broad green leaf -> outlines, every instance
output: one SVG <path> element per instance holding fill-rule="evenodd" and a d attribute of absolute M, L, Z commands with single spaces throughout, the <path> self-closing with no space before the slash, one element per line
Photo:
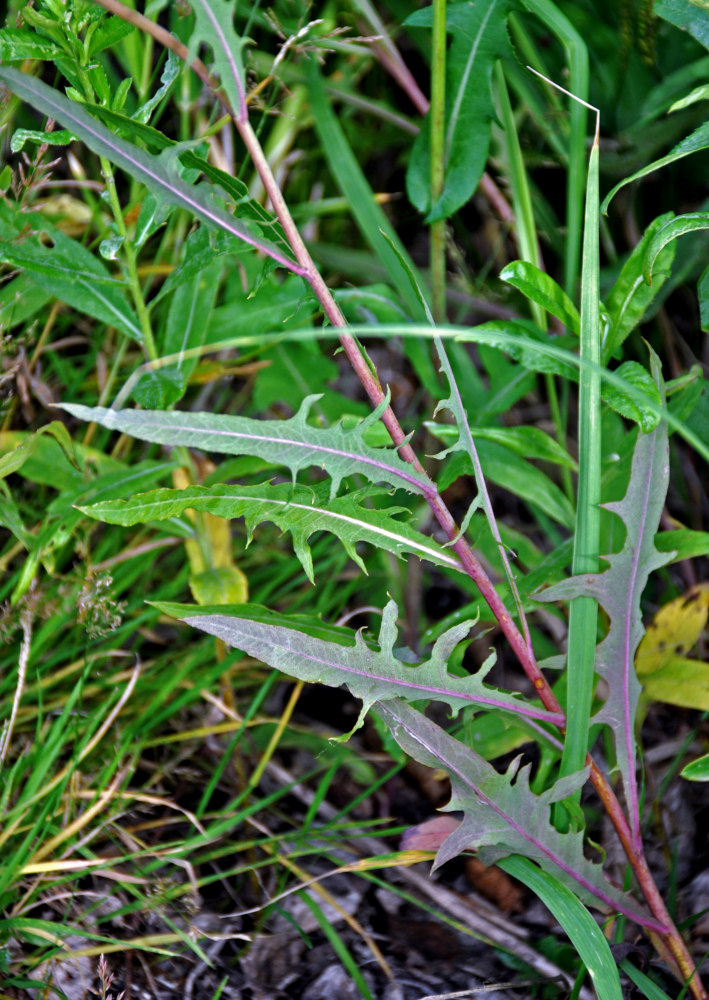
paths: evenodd
<path fill-rule="evenodd" d="M 162 356 L 177 355 L 175 363 L 143 375 L 131 394 L 141 405 L 152 408 L 165 409 L 175 404 L 184 395 L 190 377 L 198 362 L 197 350 L 204 344 L 219 286 L 222 265 L 218 259 L 178 286 L 173 296 L 168 313 L 165 335 L 161 347 Z"/>
<path fill-rule="evenodd" d="M 709 229 L 709 212 L 696 212 L 669 219 L 651 238 L 646 248 L 643 260 L 643 273 L 648 284 L 652 283 L 655 260 L 664 247 L 679 236 L 695 231 Z"/>
<path fill-rule="evenodd" d="M 599 1000 L 623 1000 L 617 965 L 608 941 L 600 927 L 577 897 L 561 880 L 531 863 L 527 858 L 511 856 L 498 863 L 502 870 L 521 881 L 538 896 L 551 912 L 571 941 L 588 972 Z"/>
<path fill-rule="evenodd" d="M 709 10 L 706 4 L 706 0 L 655 0 L 653 7 L 653 15 L 660 17 L 692 35 L 700 43 L 709 49 Z"/>
<path fill-rule="evenodd" d="M 485 477 L 524 501 L 535 505 L 559 523 L 570 529 L 574 523 L 574 511 L 568 499 L 558 486 L 542 471 L 496 442 L 479 439 L 476 446 Z M 439 489 L 445 489 L 461 475 L 474 475 L 472 461 L 467 454 L 457 452 L 445 465 L 439 477 Z"/>
<path fill-rule="evenodd" d="M 35 31 L 27 28 L 18 28 L 6 27 L 0 30 L 0 62 L 4 63 L 16 61 L 33 60 L 51 61 L 63 54 L 62 48 L 54 41 L 39 34 Z"/>
<path fill-rule="evenodd" d="M 639 905 L 629 896 L 619 891 L 606 880 L 601 865 L 593 863 L 584 856 L 582 832 L 560 833 L 551 823 L 551 806 L 567 796 L 586 779 L 586 771 L 577 773 L 559 781 L 540 795 L 534 795 L 529 786 L 530 764 L 520 766 L 521 758 L 514 760 L 503 775 L 473 749 L 455 739 L 420 712 L 397 699 L 377 703 L 376 709 L 404 751 L 425 765 L 446 770 L 451 778 L 452 796 L 444 811 L 463 811 L 463 822 L 444 842 L 436 855 L 435 868 L 474 847 L 483 863 L 492 864 L 512 854 L 520 854 L 536 862 L 588 904 L 621 912 L 644 924 L 649 923 Z"/>
<path fill-rule="evenodd" d="M 122 18 L 115 16 L 110 16 L 101 22 L 90 37 L 89 55 L 92 59 L 100 52 L 116 45 L 135 30 L 135 26 L 129 23 Z"/>
<path fill-rule="evenodd" d="M 647 433 L 654 429 L 659 422 L 660 418 L 657 412 L 657 407 L 661 405 L 662 399 L 650 374 L 642 365 L 634 361 L 626 361 L 616 369 L 616 374 L 624 379 L 624 383 L 629 384 L 642 391 L 647 396 L 648 401 L 654 404 L 654 408 L 644 407 L 639 403 L 637 396 L 630 396 L 627 392 L 617 389 L 615 385 L 607 384 L 602 393 L 604 401 L 619 414 L 638 423 L 643 432 Z"/>
<path fill-rule="evenodd" d="M 510 51 L 507 29 L 507 19 L 513 0 L 487 0 L 487 2 L 449 4 L 446 13 L 446 31 L 452 38 L 446 61 L 445 178 L 442 194 L 435 205 L 431 205 L 430 184 L 430 130 L 428 117 L 412 148 L 407 175 L 407 193 L 413 205 L 426 215 L 428 223 L 447 218 L 468 201 L 476 189 L 486 165 L 490 139 L 490 124 L 495 115 L 491 89 L 491 77 L 495 62 Z M 409 15 L 405 23 L 407 27 L 432 27 L 431 6 Z"/>
<path fill-rule="evenodd" d="M 494 653 L 474 675 L 456 677 L 448 672 L 446 664 L 455 647 L 467 637 L 474 622 L 461 622 L 438 637 L 428 660 L 413 665 L 398 659 L 395 653 L 397 606 L 392 600 L 384 609 L 377 648 L 372 648 L 361 633 L 339 631 L 340 641 L 318 628 L 315 633 L 304 627 L 300 619 L 276 614 L 254 605 L 206 608 L 155 602 L 158 609 L 195 627 L 300 680 L 327 684 L 334 687 L 344 684 L 363 704 L 355 729 L 361 725 L 366 714 L 377 700 L 393 698 L 415 701 L 427 699 L 445 702 L 456 712 L 465 706 L 513 712 L 516 716 L 555 723 L 561 717 L 484 683 L 485 677 L 494 664 Z"/>
<path fill-rule="evenodd" d="M 629 177 L 618 183 L 605 198 L 601 206 L 601 211 L 606 214 L 611 200 L 622 187 L 651 173 L 671 163 L 692 153 L 709 147 L 709 123 L 705 123 L 675 146 L 670 153 L 642 168 Z"/>
<path fill-rule="evenodd" d="M 604 365 L 616 353 L 627 337 L 640 322 L 671 271 L 675 248 L 673 244 L 662 250 L 654 268 L 653 283 L 650 287 L 643 277 L 642 262 L 649 243 L 655 234 L 672 217 L 672 213 L 665 213 L 650 224 L 624 264 L 618 277 L 606 299 L 605 304 L 610 326 L 603 331 L 602 344 L 602 361 Z"/>
<path fill-rule="evenodd" d="M 48 434 L 54 438 L 62 449 L 69 462 L 78 470 L 80 467 L 74 449 L 73 443 L 65 426 L 59 421 L 53 421 L 24 439 L 15 449 L 5 454 L 0 459 L 0 479 L 4 479 L 9 475 L 16 472 L 33 456 L 40 446 L 41 435 Z"/>
<path fill-rule="evenodd" d="M 189 487 L 183 490 L 160 490 L 123 500 L 81 508 L 84 513 L 99 520 L 125 525 L 177 517 L 189 508 L 225 518 L 244 517 L 249 541 L 259 523 L 270 521 L 292 534 L 294 549 L 310 581 L 314 582 L 312 558 L 308 542 L 310 535 L 317 531 L 329 531 L 339 538 L 352 559 L 366 572 L 366 567 L 356 548 L 357 542 L 366 542 L 402 558 L 408 553 L 453 570 L 461 570 L 458 560 L 439 545 L 396 517 L 405 508 L 393 507 L 384 510 L 361 506 L 362 499 L 373 496 L 372 490 L 349 493 L 327 501 L 325 491 L 284 484 L 267 483 L 250 487 L 217 485 Z"/>
<path fill-rule="evenodd" d="M 269 421 L 206 413 L 116 410 L 65 403 L 62 408 L 80 419 L 96 422 L 109 429 L 129 434 L 140 439 L 168 445 L 199 448 L 224 454 L 255 455 L 275 464 L 289 466 L 294 479 L 300 469 L 315 466 L 323 467 L 331 478 L 331 496 L 335 495 L 343 477 L 359 473 L 373 482 L 386 482 L 393 486 L 424 495 L 435 489 L 425 475 L 420 474 L 398 456 L 394 449 L 376 449 L 364 444 L 363 435 L 367 427 L 378 419 L 388 399 L 356 427 L 346 430 L 339 424 L 329 428 L 314 427 L 307 423 L 307 416 L 316 397 L 307 397 L 296 415 L 288 420 Z"/>
<path fill-rule="evenodd" d="M 517 260 L 506 266 L 500 274 L 500 279 L 507 282 L 517 288 L 530 300 L 537 303 L 547 312 L 557 317 L 566 327 L 570 333 L 580 334 L 580 319 L 578 311 L 571 300 L 560 286 L 546 273 L 532 263 L 522 260 Z"/>
<path fill-rule="evenodd" d="M 671 562 L 679 562 L 689 559 L 709 555 L 709 532 L 697 531 L 682 528 L 657 533 L 655 537 L 655 544 L 658 551 L 666 553 L 671 557 Z"/>
<path fill-rule="evenodd" d="M 527 426 L 521 427 L 483 427 L 472 425 L 469 430 L 473 438 L 480 438 L 496 442 L 506 447 L 519 456 L 529 459 L 549 462 L 575 469 L 576 463 L 568 451 L 546 432 L 536 427 Z M 428 420 L 425 425 L 432 433 L 442 441 L 448 443 L 456 439 L 458 431 L 454 425 L 437 423 Z"/>
<path fill-rule="evenodd" d="M 77 310 L 118 329 L 137 343 L 142 343 L 143 336 L 139 321 L 126 300 L 123 281 L 112 277 L 105 265 L 85 247 L 45 221 L 41 229 L 51 237 L 54 246 L 48 247 L 37 237 L 30 237 L 19 243 L 0 242 L 0 260 L 25 270 L 31 280 L 44 290 Z"/>
<path fill-rule="evenodd" d="M 702 274 L 698 283 L 698 293 L 700 313 L 701 327 L 704 332 L 709 332 L 709 267 L 707 267 Z"/>
<path fill-rule="evenodd" d="M 146 184 L 159 200 L 182 207 L 208 225 L 214 226 L 261 250 L 278 263 L 298 274 L 302 273 L 302 268 L 271 242 L 263 238 L 220 206 L 209 190 L 201 186 L 189 185 L 180 179 L 165 160 L 149 154 L 115 135 L 102 125 L 85 109 L 35 78 L 0 64 L 0 78 L 21 98 L 73 131 L 94 152 L 105 157 L 126 171 L 134 179 Z"/>
<path fill-rule="evenodd" d="M 709 753 L 687 764 L 680 773 L 683 778 L 694 781 L 709 781 Z"/>
<path fill-rule="evenodd" d="M 655 548 L 654 539 L 664 505 L 669 477 L 669 455 L 666 423 L 662 423 L 650 434 L 640 434 L 636 443 L 628 489 L 623 499 L 605 506 L 621 518 L 626 528 L 625 542 L 621 551 L 605 557 L 609 569 L 599 574 L 583 574 L 554 585 L 537 596 L 542 601 L 568 600 L 581 596 L 592 597 L 605 609 L 609 619 L 608 633 L 596 650 L 596 671 L 607 683 L 607 700 L 591 722 L 608 724 L 612 733 L 632 827 L 638 837 L 639 809 L 636 776 L 635 719 L 641 689 L 634 669 L 634 655 L 644 632 L 641 611 L 641 596 L 651 572 L 669 562 L 668 556 Z"/>

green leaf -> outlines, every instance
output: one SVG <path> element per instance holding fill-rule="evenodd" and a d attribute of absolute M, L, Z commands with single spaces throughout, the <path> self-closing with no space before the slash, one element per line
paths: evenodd
<path fill-rule="evenodd" d="M 446 61 L 445 178 L 441 196 L 435 205 L 431 205 L 430 184 L 430 129 L 428 116 L 413 146 L 407 173 L 407 193 L 413 205 L 427 216 L 428 223 L 447 218 L 468 201 L 477 187 L 486 165 L 490 139 L 490 124 L 495 115 L 491 89 L 492 70 L 496 61 L 510 52 L 507 30 L 507 18 L 512 6 L 512 0 L 489 0 L 485 3 L 457 3 L 448 5 L 446 13 L 446 31 L 452 38 Z M 406 27 L 432 27 L 432 8 L 427 7 L 409 16 L 405 22 Z"/>
<path fill-rule="evenodd" d="M 9 475 L 18 471 L 28 459 L 32 457 L 39 448 L 41 435 L 48 434 L 55 439 L 68 459 L 76 469 L 80 469 L 71 438 L 65 426 L 59 421 L 52 421 L 51 423 L 42 427 L 27 438 L 14 449 L 0 458 L 0 479 L 4 479 Z"/>
<path fill-rule="evenodd" d="M 284 531 L 291 531 L 295 551 L 310 581 L 314 582 L 313 564 L 308 539 L 316 531 L 329 531 L 339 538 L 351 558 L 366 572 L 366 566 L 356 550 L 357 543 L 364 542 L 393 553 L 401 559 L 408 553 L 446 568 L 460 571 L 459 561 L 445 549 L 394 516 L 405 511 L 400 507 L 378 509 L 361 505 L 366 496 L 371 501 L 373 490 L 356 491 L 328 501 L 324 490 L 284 484 L 267 483 L 250 487 L 217 485 L 192 487 L 182 490 L 162 490 L 136 495 L 129 499 L 80 508 L 88 516 L 114 524 L 129 525 L 149 521 L 158 521 L 178 516 L 189 508 L 225 518 L 245 517 L 249 542 L 256 527 L 262 522 L 271 521 Z"/>
<path fill-rule="evenodd" d="M 653 8 L 653 14 L 664 19 L 678 28 L 689 33 L 701 44 L 709 49 L 709 20 L 706 3 L 701 0 L 655 0 Z"/>
<path fill-rule="evenodd" d="M 561 717 L 484 683 L 484 678 L 494 664 L 494 653 L 474 675 L 456 677 L 447 671 L 447 661 L 456 646 L 466 638 L 474 622 L 462 622 L 443 633 L 435 642 L 429 659 L 414 665 L 402 661 L 395 655 L 397 606 L 392 600 L 384 609 L 377 648 L 372 648 L 361 634 L 339 629 L 337 633 L 323 632 L 321 626 L 312 629 L 304 625 L 302 619 L 279 615 L 253 605 L 208 608 L 155 602 L 158 609 L 220 639 L 275 668 L 304 681 L 324 683 L 334 687 L 344 684 L 363 704 L 355 729 L 361 725 L 367 712 L 376 701 L 397 697 L 412 701 L 427 699 L 445 702 L 456 713 L 463 707 L 490 708 L 541 721 L 558 722 Z"/>
<path fill-rule="evenodd" d="M 0 260 L 23 269 L 39 287 L 78 311 L 117 328 L 132 340 L 142 344 L 143 336 L 139 321 L 126 301 L 122 281 L 113 277 L 103 263 L 85 247 L 50 224 L 37 213 L 28 218 L 36 221 L 39 231 L 49 235 L 53 243 L 52 247 L 46 246 L 38 236 L 30 237 L 17 244 L 0 242 Z"/>
<path fill-rule="evenodd" d="M 530 300 L 537 303 L 546 311 L 560 319 L 569 332 L 578 335 L 580 330 L 580 319 L 578 311 L 571 300 L 557 283 L 545 272 L 530 262 L 518 260 L 506 266 L 500 274 L 500 279 L 507 282 L 517 288 Z"/>
<path fill-rule="evenodd" d="M 605 301 L 606 309 L 611 325 L 603 331 L 602 348 L 602 361 L 604 365 L 616 353 L 627 337 L 640 322 L 671 271 L 675 248 L 672 244 L 663 249 L 655 265 L 653 283 L 650 287 L 643 278 L 643 261 L 649 242 L 671 217 L 673 213 L 666 213 L 653 221 L 647 228 L 641 240 L 635 247 L 625 262 L 617 279 Z"/>
<path fill-rule="evenodd" d="M 691 762 L 684 767 L 680 773 L 683 778 L 694 781 L 709 781 L 709 753 Z"/>
<path fill-rule="evenodd" d="M 542 870 L 525 858 L 512 855 L 498 863 L 505 872 L 522 882 L 538 896 L 551 912 L 569 938 L 590 975 L 598 1000 L 622 1000 L 622 993 L 618 969 L 608 941 L 597 923 L 579 900 L 560 879 Z"/>
<path fill-rule="evenodd" d="M 546 432 L 536 427 L 527 426 L 521 427 L 490 427 L 470 426 L 470 432 L 473 438 L 480 438 L 496 442 L 508 448 L 517 455 L 527 459 L 545 461 L 575 469 L 576 463 L 563 446 Z M 458 433 L 457 426 L 426 421 L 425 426 L 442 441 L 448 443 L 456 440 Z"/>
<path fill-rule="evenodd" d="M 613 384 L 607 384 L 602 394 L 605 402 L 621 415 L 638 423 L 643 433 L 648 433 L 658 425 L 660 418 L 656 409 L 646 408 L 639 404 L 637 395 L 631 396 L 626 392 L 620 390 Z M 660 394 L 649 372 L 640 363 L 633 361 L 627 361 L 618 367 L 616 374 L 623 378 L 624 382 L 642 391 L 657 408 L 662 402 Z"/>
<path fill-rule="evenodd" d="M 40 35 L 34 30 L 7 27 L 0 30 L 0 62 L 6 63 L 14 61 L 35 60 L 52 61 L 63 54 L 63 49 L 54 41 Z"/>
<path fill-rule="evenodd" d="M 294 479 L 300 469 L 315 466 L 322 466 L 331 477 L 331 496 L 335 495 L 343 477 L 355 474 L 363 475 L 372 482 L 385 482 L 414 493 L 427 494 L 435 489 L 425 475 L 420 474 L 398 456 L 394 449 L 372 448 L 364 443 L 363 435 L 367 427 L 376 421 L 388 402 L 388 398 L 356 427 L 347 430 L 340 424 L 327 428 L 313 427 L 307 423 L 307 416 L 316 397 L 306 397 L 295 417 L 285 420 L 269 421 L 207 413 L 116 410 L 65 403 L 62 408 L 80 419 L 96 422 L 107 428 L 129 434 L 143 440 L 169 445 L 199 448 L 224 454 L 255 455 L 267 461 L 290 467 Z"/>
<path fill-rule="evenodd" d="M 533 504 L 559 523 L 570 529 L 574 523 L 574 510 L 568 499 L 559 487 L 542 471 L 496 442 L 479 439 L 476 447 L 485 478 L 507 490 L 524 501 Z M 439 477 L 439 489 L 447 489 L 460 475 L 475 475 L 471 457 L 459 451 L 446 464 Z"/>
<path fill-rule="evenodd" d="M 654 263 L 658 255 L 667 244 L 682 235 L 700 230 L 709 229 L 709 212 L 695 212 L 672 218 L 663 225 L 652 237 L 647 245 L 643 259 L 643 273 L 648 284 L 652 284 Z"/>
<path fill-rule="evenodd" d="M 704 123 L 688 136 L 675 146 L 669 154 L 647 165 L 614 186 L 601 205 L 601 211 L 606 214 L 611 200 L 620 189 L 628 184 L 645 176 L 671 163 L 692 153 L 709 147 L 709 123 Z"/>
<path fill-rule="evenodd" d="M 215 69 L 219 76 L 224 90 L 234 111 L 243 123 L 248 117 L 245 97 L 246 91 L 242 52 L 247 40 L 240 37 L 234 29 L 233 20 L 236 4 L 228 0 L 193 0 L 191 8 L 195 16 L 195 24 L 190 37 L 190 45 L 192 52 L 200 41 L 207 43 L 212 49 Z"/>
<path fill-rule="evenodd" d="M 405 752 L 425 765 L 446 770 L 451 778 L 452 795 L 444 811 L 463 810 L 461 825 L 447 837 L 436 856 L 434 868 L 474 847 L 483 863 L 492 864 L 512 854 L 522 854 L 539 864 L 542 869 L 557 878 L 586 903 L 599 907 L 609 907 L 645 924 L 649 921 L 637 903 L 606 881 L 601 865 L 593 863 L 584 856 L 582 832 L 560 833 L 551 823 L 551 806 L 567 796 L 585 780 L 586 772 L 577 773 L 559 781 L 540 795 L 534 795 L 529 786 L 530 764 L 522 765 L 519 757 L 511 763 L 506 773 L 501 774 L 473 749 L 455 739 L 420 712 L 397 699 L 378 703 L 376 710 L 390 728 L 394 737 Z"/>
<path fill-rule="evenodd" d="M 709 532 L 697 531 L 681 528 L 673 530 L 660 532 L 655 535 L 655 545 L 658 550 L 671 556 L 671 562 L 681 562 L 688 559 L 709 555 Z"/>
<path fill-rule="evenodd" d="M 170 303 L 164 340 L 161 346 L 161 352 L 164 356 L 177 355 L 175 363 L 144 374 L 132 392 L 133 397 L 143 406 L 164 410 L 180 400 L 187 388 L 189 378 L 198 363 L 198 350 L 205 342 L 219 285 L 222 263 L 214 260 L 211 264 L 178 286 Z"/>
<path fill-rule="evenodd" d="M 20 128 L 13 133 L 10 144 L 11 151 L 14 153 L 21 151 L 26 142 L 45 143 L 53 145 L 67 145 L 77 140 L 75 135 L 67 130 L 44 131 L 30 130 Z"/>
<path fill-rule="evenodd" d="M 86 109 L 71 101 L 36 79 L 6 66 L 0 66 L 0 78 L 21 98 L 73 131 L 94 152 L 105 157 L 126 171 L 133 179 L 146 184 L 159 200 L 184 208 L 205 223 L 223 230 L 250 245 L 258 248 L 278 263 L 296 273 L 302 273 L 302 268 L 279 248 L 250 229 L 247 225 L 225 211 L 213 197 L 213 192 L 201 186 L 191 186 L 180 179 L 165 160 L 151 155 L 115 135 L 99 123 Z"/>

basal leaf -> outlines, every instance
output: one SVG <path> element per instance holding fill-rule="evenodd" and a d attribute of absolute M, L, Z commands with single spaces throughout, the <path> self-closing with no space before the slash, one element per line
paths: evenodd
<path fill-rule="evenodd" d="M 585 780 L 585 772 L 569 776 L 540 795 L 534 795 L 529 786 L 530 765 L 520 766 L 520 757 L 513 762 L 503 775 L 472 749 L 454 738 L 420 712 L 396 699 L 378 703 L 376 710 L 388 725 L 401 748 L 421 763 L 448 771 L 452 786 L 451 799 L 445 810 L 463 810 L 463 823 L 444 841 L 436 856 L 435 867 L 472 848 L 477 849 L 482 862 L 491 864 L 512 854 L 521 854 L 536 862 L 589 904 L 618 911 L 645 925 L 648 921 L 638 903 L 606 881 L 601 865 L 592 863 L 583 854 L 583 835 L 579 832 L 560 833 L 551 822 L 551 805 L 567 796 Z"/>
<path fill-rule="evenodd" d="M 381 482 L 419 494 L 431 493 L 435 489 L 427 478 L 402 460 L 394 449 L 372 448 L 364 443 L 363 435 L 367 427 L 376 421 L 387 401 L 355 427 L 346 431 L 340 423 L 328 428 L 314 427 L 307 423 L 307 416 L 316 397 L 307 397 L 296 415 L 288 420 L 270 421 L 207 413 L 114 410 L 98 407 L 94 408 L 76 404 L 64 404 L 61 408 L 81 419 L 96 422 L 109 429 L 121 431 L 143 440 L 169 445 L 191 447 L 231 455 L 254 455 L 273 463 L 290 467 L 294 479 L 300 469 L 315 466 L 323 467 L 331 478 L 331 496 L 335 495 L 343 477 L 358 473 L 373 482 Z"/>
<path fill-rule="evenodd" d="M 445 179 L 442 194 L 434 206 L 430 200 L 430 134 L 428 117 L 414 143 L 407 173 L 407 191 L 412 204 L 427 215 L 427 223 L 447 218 L 470 199 L 480 180 L 487 160 L 490 138 L 490 124 L 495 115 L 491 89 L 492 68 L 497 60 L 508 53 L 507 17 L 512 7 L 512 0 L 480 0 L 474 3 L 451 3 L 446 10 L 446 31 L 452 38 L 447 57 L 446 69 Z M 432 27 L 431 6 L 411 14 L 404 24 L 411 27 Z"/>
<path fill-rule="evenodd" d="M 619 552 L 605 557 L 609 567 L 604 573 L 578 576 L 557 584 L 537 596 L 539 600 L 548 601 L 586 596 L 594 597 L 605 610 L 609 619 L 608 634 L 597 648 L 596 671 L 607 683 L 608 695 L 605 703 L 592 721 L 610 726 L 615 744 L 618 764 L 622 776 L 633 832 L 639 843 L 639 809 L 636 778 L 635 721 L 640 690 L 634 667 L 634 656 L 643 634 L 640 600 L 650 573 L 668 562 L 670 557 L 656 549 L 654 540 L 665 500 L 669 474 L 669 451 L 666 425 L 662 423 L 650 434 L 640 434 L 635 447 L 629 484 L 625 497 L 620 501 L 605 506 L 621 518 L 626 528 L 625 544 Z"/>
<path fill-rule="evenodd" d="M 405 663 L 395 655 L 397 606 L 392 600 L 384 610 L 377 648 L 373 648 L 362 634 L 339 630 L 335 637 L 325 631 L 325 638 L 302 626 L 301 621 L 248 605 L 229 608 L 206 608 L 160 603 L 154 604 L 162 611 L 210 634 L 285 673 L 305 681 L 323 683 L 336 687 L 344 684 L 363 704 L 356 729 L 377 700 L 395 698 L 416 701 L 423 699 L 442 701 L 456 712 L 465 707 L 502 710 L 530 719 L 558 723 L 561 717 L 484 683 L 485 676 L 493 666 L 493 655 L 476 674 L 461 678 L 448 673 L 446 663 L 454 648 L 465 639 L 474 623 L 470 621 L 459 623 L 438 638 L 428 659 L 418 664 Z"/>
<path fill-rule="evenodd" d="M 124 525 L 176 517 L 189 508 L 225 518 L 244 517 L 249 539 L 260 522 L 271 521 L 283 530 L 291 532 L 295 551 L 309 579 L 314 582 L 313 565 L 308 540 L 314 531 L 329 531 L 338 537 L 353 560 L 366 572 L 366 568 L 356 549 L 357 542 L 366 542 L 401 557 L 411 554 L 440 566 L 460 571 L 458 560 L 445 549 L 394 516 L 404 509 L 399 507 L 382 510 L 360 506 L 365 492 L 356 492 L 328 500 L 323 492 L 305 487 L 267 483 L 250 487 L 216 485 L 207 487 L 196 486 L 181 490 L 161 490 L 134 496 L 130 499 L 82 508 L 83 512 L 96 519 Z M 373 496 L 370 489 L 365 495 Z"/>
<path fill-rule="evenodd" d="M 580 328 L 580 318 L 576 307 L 560 286 L 545 272 L 530 262 L 518 259 L 506 266 L 500 274 L 500 279 L 519 289 L 526 297 L 540 305 L 544 310 L 560 319 L 570 333 L 579 334 Z"/>

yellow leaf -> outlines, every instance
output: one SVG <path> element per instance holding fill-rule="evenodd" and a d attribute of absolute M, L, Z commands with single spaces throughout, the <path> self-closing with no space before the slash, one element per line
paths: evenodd
<path fill-rule="evenodd" d="M 674 658 L 652 673 L 642 678 L 645 699 L 649 701 L 659 701 L 669 704 L 694 709 L 709 711 L 709 663 L 697 660 Z"/>
<path fill-rule="evenodd" d="M 706 625 L 709 614 L 709 584 L 703 583 L 692 588 L 684 595 L 663 606 L 654 617 L 638 647 L 635 663 L 638 675 L 647 690 L 650 676 L 676 662 L 694 662 L 682 659 L 696 645 Z M 652 700 L 667 700 L 656 698 Z M 686 704 L 672 701 L 676 704 Z"/>
<path fill-rule="evenodd" d="M 188 508 L 184 513 L 194 525 L 194 537 L 185 539 L 185 547 L 190 565 L 190 589 L 195 600 L 202 605 L 244 603 L 248 601 L 248 579 L 235 563 L 232 554 L 232 540 L 229 522 L 225 519 L 205 512 L 197 512 Z M 187 468 L 178 468 L 173 471 L 173 482 L 176 488 L 183 489 L 193 483 Z M 202 460 L 200 466 L 200 478 L 205 478 L 215 467 L 207 460 Z"/>

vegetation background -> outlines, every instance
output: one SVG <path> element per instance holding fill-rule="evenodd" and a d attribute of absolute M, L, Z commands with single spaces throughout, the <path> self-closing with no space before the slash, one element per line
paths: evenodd
<path fill-rule="evenodd" d="M 401 2 L 149 3 L 143 14 L 184 46 L 172 45 L 120 5 L 74 0 L 11 1 L 0 39 L 3 162 L 0 166 L 0 467 L 1 663 L 0 996 L 301 997 L 419 997 L 498 984 L 497 996 L 705 997 L 693 970 L 709 941 L 706 767 L 709 670 L 706 664 L 709 263 L 707 193 L 709 12 L 692 0 L 511 0 L 419 6 Z M 485 862 L 453 859 L 432 881 L 418 862 L 455 827 L 417 827 L 447 801 L 462 743 L 494 767 L 491 798 L 523 816 L 514 835 L 477 820 L 480 798 L 452 789 L 466 825 L 441 849 L 451 857 L 475 841 Z M 382 684 L 354 692 L 376 708 L 346 743 L 360 709 L 332 664 L 307 673 L 318 642 L 344 670 L 360 627 L 371 630 L 358 652 Z M 399 691 L 404 663 L 422 662 L 418 695 Z M 594 746 L 593 788 L 581 794 L 576 777 Z M 628 831 L 637 863 L 624 861 L 613 828 Z M 607 653 L 623 632 L 622 677 Z M 603 934 L 583 904 L 604 902 Z M 553 81 L 589 104 L 570 102 Z"/>

